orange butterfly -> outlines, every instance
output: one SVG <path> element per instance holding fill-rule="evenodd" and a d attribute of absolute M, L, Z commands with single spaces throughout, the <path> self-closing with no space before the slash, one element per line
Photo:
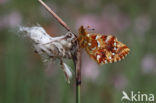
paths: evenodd
<path fill-rule="evenodd" d="M 79 43 L 81 48 L 85 48 L 85 49 L 90 56 L 92 58 L 96 61 L 97 61 L 98 64 L 102 64 L 102 63 L 104 64 L 116 62 L 121 60 L 125 58 L 124 57 L 128 54 L 130 50 L 126 45 L 119 41 L 118 41 L 116 37 L 111 35 L 103 35 L 95 33 L 91 33 L 87 32 L 85 28 L 82 25 L 79 29 L 79 38 L 78 36 Z"/>

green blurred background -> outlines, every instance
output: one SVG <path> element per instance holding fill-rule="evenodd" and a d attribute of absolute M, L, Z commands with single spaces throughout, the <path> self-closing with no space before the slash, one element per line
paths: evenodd
<path fill-rule="evenodd" d="M 156 0 L 44 0 L 72 29 L 76 34 L 80 25 L 95 27 L 95 32 L 100 33 L 117 35 L 118 39 L 128 45 L 131 50 L 130 54 L 122 61 L 117 63 L 104 65 L 97 65 L 94 61 L 89 58 L 87 54 L 83 51 L 82 56 L 82 69 L 81 103 L 121 103 L 122 93 L 123 90 L 129 94 L 131 91 L 145 93 L 147 94 L 152 93 L 156 95 L 156 45 Z M 71 84 L 67 84 L 65 80 L 64 75 L 58 62 L 44 64 L 39 55 L 35 54 L 29 41 L 21 36 L 18 30 L 18 25 L 29 26 L 34 26 L 39 24 L 44 27 L 51 36 L 55 36 L 62 35 L 66 33 L 65 29 L 57 23 L 55 19 L 39 4 L 37 0 L 0 0 L 0 103 L 75 103 L 75 89 L 74 78 L 71 82 Z M 67 62 L 72 68 L 73 66 L 72 61 Z M 146 103 L 144 102 L 136 102 L 139 103 Z"/>

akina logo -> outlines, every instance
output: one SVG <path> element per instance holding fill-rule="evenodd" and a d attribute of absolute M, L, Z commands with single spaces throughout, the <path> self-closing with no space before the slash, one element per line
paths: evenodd
<path fill-rule="evenodd" d="M 146 102 L 151 102 L 155 101 L 155 99 L 154 96 L 155 98 L 154 94 L 150 93 L 149 94 L 143 93 L 139 92 L 141 91 L 136 92 L 132 91 L 128 94 L 124 91 L 122 91 L 122 95 L 123 95 L 121 99 L 121 101 L 132 101 L 132 102 L 136 101 L 141 102 L 139 101 Z"/>

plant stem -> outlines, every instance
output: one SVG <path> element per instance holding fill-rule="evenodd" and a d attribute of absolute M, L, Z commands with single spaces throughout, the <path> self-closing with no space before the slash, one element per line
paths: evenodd
<path fill-rule="evenodd" d="M 80 49 L 78 44 L 78 46 L 77 50 L 78 48 L 77 53 L 76 66 L 76 103 L 80 103 L 80 94 L 81 90 L 80 92 L 81 82 L 81 54 Z"/>
<path fill-rule="evenodd" d="M 80 103 L 80 85 L 77 85 L 76 88 L 76 103 Z"/>
<path fill-rule="evenodd" d="M 63 20 L 52 10 L 41 0 L 37 0 L 51 13 L 49 14 L 53 14 L 52 15 L 63 27 L 69 31 L 71 31 L 71 30 Z"/>
<path fill-rule="evenodd" d="M 80 97 L 81 93 L 80 95 L 81 80 L 81 57 L 80 59 L 81 56 L 80 49 L 78 41 L 76 41 L 76 49 L 75 47 L 76 51 L 73 55 L 73 59 L 75 68 L 76 76 L 75 75 L 76 85 L 76 103 L 80 103 Z M 63 20 L 52 10 L 41 0 L 38 0 L 50 13 L 64 28 L 68 31 L 73 32 L 71 30 Z M 75 37 L 77 37 L 76 34 Z"/>

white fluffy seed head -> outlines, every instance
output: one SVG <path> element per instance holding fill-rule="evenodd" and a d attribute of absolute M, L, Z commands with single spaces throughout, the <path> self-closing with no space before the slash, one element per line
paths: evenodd
<path fill-rule="evenodd" d="M 32 41 L 32 45 L 34 46 L 36 52 L 41 55 L 41 57 L 45 60 L 50 60 L 47 58 L 60 58 L 58 59 L 66 58 L 71 59 L 72 57 L 71 53 L 72 53 L 71 49 L 73 45 L 73 40 L 75 40 L 75 35 L 73 33 L 69 32 L 62 36 L 57 37 L 53 37 L 49 36 L 43 28 L 38 26 L 34 26 L 36 27 L 21 27 L 20 26 L 19 31 L 24 32 L 25 32 L 25 37 L 27 37 Z M 67 64 L 63 63 L 62 64 L 63 68 L 62 66 L 64 72 L 67 79 L 67 82 L 70 83 L 70 79 L 72 78 L 72 74 L 71 69 Z"/>
<path fill-rule="evenodd" d="M 26 32 L 26 36 L 30 38 L 33 42 L 37 43 L 42 44 L 49 42 L 52 40 L 52 37 L 47 34 L 45 30 L 41 27 L 21 27 L 18 29 L 22 32 Z"/>
<path fill-rule="evenodd" d="M 43 59 L 44 58 L 52 58 L 50 57 L 55 58 L 71 58 L 70 51 L 72 46 L 72 42 L 70 42 L 74 39 L 75 35 L 69 32 L 65 35 L 57 37 L 53 37 L 49 36 L 43 28 L 39 26 L 34 26 L 36 27 L 21 27 L 20 26 L 19 31 L 24 32 L 25 32 L 25 37 L 28 37 L 32 42 L 33 40 L 33 45 L 35 49 L 35 51 L 36 51 L 42 56 L 44 55 Z"/>
<path fill-rule="evenodd" d="M 52 54 L 50 50 L 49 52 L 50 48 L 50 44 L 44 45 L 42 45 L 52 41 L 54 39 L 50 36 L 49 36 L 43 28 L 39 26 L 31 27 L 21 27 L 23 26 L 19 27 L 19 31 L 24 32 L 25 32 L 24 36 L 29 38 L 32 42 L 35 50 L 36 51 L 40 54 L 43 59 L 46 59 L 50 57 L 51 56 L 53 56 L 53 52 Z"/>
<path fill-rule="evenodd" d="M 63 63 L 64 68 L 64 72 L 65 72 L 67 77 L 65 78 L 67 78 L 67 82 L 70 83 L 70 79 L 72 78 L 72 74 L 71 69 L 66 63 Z"/>

